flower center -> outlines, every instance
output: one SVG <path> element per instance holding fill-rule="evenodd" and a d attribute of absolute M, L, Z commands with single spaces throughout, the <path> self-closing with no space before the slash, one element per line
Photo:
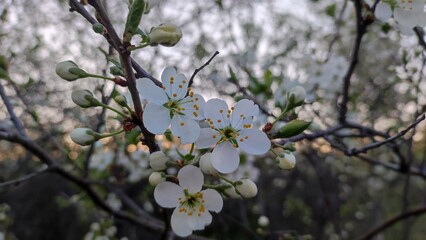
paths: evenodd
<path fill-rule="evenodd" d="M 199 192 L 198 192 L 194 194 L 189 193 L 188 189 L 184 188 L 184 197 L 180 197 L 179 200 L 179 211 L 185 213 L 189 216 L 195 215 L 199 217 L 205 212 L 205 204 L 204 206 L 205 201 L 203 197 L 203 193 Z"/>

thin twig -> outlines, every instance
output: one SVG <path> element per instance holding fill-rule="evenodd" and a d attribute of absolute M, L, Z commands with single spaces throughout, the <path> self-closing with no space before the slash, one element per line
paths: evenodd
<path fill-rule="evenodd" d="M 362 240 L 366 240 L 371 239 L 376 235 L 381 232 L 390 227 L 396 223 L 406 218 L 419 216 L 425 213 L 426 213 L 426 207 L 424 206 L 413 210 L 402 213 L 396 216 L 391 218 L 378 226 L 369 231 L 363 236 L 357 239 Z"/>
<path fill-rule="evenodd" d="M 12 121 L 19 134 L 23 136 L 27 136 L 23 125 L 19 118 L 17 117 L 14 111 L 12 104 L 9 99 L 5 92 L 5 91 L 1 83 L 0 84 L 0 95 L 3 100 L 4 103 Z"/>
<path fill-rule="evenodd" d="M 219 51 L 216 51 L 208 61 L 200 67 L 196 69 L 195 70 L 191 77 L 190 78 L 188 85 L 190 88 L 193 83 L 194 79 L 194 78 L 199 71 L 200 71 L 208 65 L 209 65 L 212 60 L 219 54 Z"/>
<path fill-rule="evenodd" d="M 423 114 L 423 115 L 410 125 L 406 128 L 397 134 L 382 141 L 373 143 L 365 146 L 361 148 L 356 149 L 352 149 L 349 153 L 349 155 L 356 155 L 360 153 L 365 153 L 369 150 L 372 149 L 377 148 L 383 145 L 393 141 L 403 136 L 409 131 L 413 128 L 415 127 L 426 118 L 425 114 Z"/>
<path fill-rule="evenodd" d="M 42 174 L 52 170 L 51 168 L 46 168 L 40 171 L 34 172 L 14 180 L 7 181 L 0 183 L 0 187 L 15 186 L 17 186 L 29 180 L 34 177 Z"/>

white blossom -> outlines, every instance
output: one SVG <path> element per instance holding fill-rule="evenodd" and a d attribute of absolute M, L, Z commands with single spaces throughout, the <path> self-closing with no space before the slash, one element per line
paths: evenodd
<path fill-rule="evenodd" d="M 172 134 L 180 138 L 183 144 L 195 142 L 199 136 L 200 132 L 199 124 L 195 121 L 203 119 L 202 108 L 204 101 L 203 97 L 190 91 L 186 77 L 182 74 L 177 74 L 175 68 L 171 67 L 167 67 L 163 72 L 161 78 L 163 84 L 163 88 L 158 87 L 149 78 L 142 78 L 137 84 L 137 88 L 141 96 L 149 101 L 145 108 L 143 115 L 143 122 L 148 131 L 154 134 L 163 134 L 167 128 L 171 125 L 171 130 Z"/>
<path fill-rule="evenodd" d="M 239 181 L 241 181 L 241 184 L 237 184 L 235 188 L 240 193 L 242 197 L 247 198 L 252 198 L 256 196 L 258 191 L 256 184 L 251 180 L 249 179 L 243 179 Z"/>
<path fill-rule="evenodd" d="M 177 235 L 182 237 L 189 236 L 195 230 L 201 230 L 211 223 L 212 217 L 209 211 L 220 212 L 223 206 L 223 202 L 222 198 L 218 192 L 212 189 L 201 190 L 204 182 L 204 177 L 200 169 L 191 165 L 187 165 L 178 172 L 179 185 L 169 182 L 164 182 L 157 185 L 154 191 L 154 198 L 159 205 L 166 208 L 175 208 L 171 218 L 171 225 L 172 229 Z"/>
<path fill-rule="evenodd" d="M 206 102 L 204 109 L 204 115 L 211 128 L 201 128 L 201 133 L 199 138 L 196 143 L 197 147 L 201 149 L 210 147 L 215 145 L 211 157 L 212 164 L 215 169 L 222 173 L 230 173 L 237 169 L 239 162 L 239 154 L 237 149 L 240 148 L 249 154 L 260 155 L 266 153 L 270 148 L 271 144 L 269 139 L 265 133 L 258 129 L 252 128 L 253 117 L 257 115 L 259 111 L 258 106 L 253 103 L 253 101 L 245 99 L 239 101 L 230 110 L 224 100 L 214 98 Z"/>

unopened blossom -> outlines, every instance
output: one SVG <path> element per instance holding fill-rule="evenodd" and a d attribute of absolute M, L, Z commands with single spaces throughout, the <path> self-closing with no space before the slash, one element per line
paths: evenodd
<path fill-rule="evenodd" d="M 204 106 L 204 115 L 211 128 L 201 128 L 201 133 L 199 138 L 196 143 L 197 147 L 201 149 L 215 146 L 212 152 L 211 159 L 213 167 L 221 173 L 230 173 L 237 169 L 240 160 L 238 151 L 238 147 L 249 154 L 260 155 L 266 153 L 270 148 L 271 144 L 269 139 L 265 133 L 258 129 L 252 127 L 253 117 L 258 115 L 259 109 L 257 105 L 255 105 L 253 101 L 245 99 L 238 101 L 230 110 L 225 101 L 218 99 L 210 99 Z"/>
<path fill-rule="evenodd" d="M 157 171 L 159 171 L 163 170 L 167 168 L 166 164 L 170 159 L 161 151 L 155 151 L 157 152 L 153 152 L 149 157 L 149 161 L 151 168 Z"/>
<path fill-rule="evenodd" d="M 80 89 L 78 90 L 74 90 L 72 93 L 71 97 L 73 102 L 77 105 L 83 108 L 86 108 L 98 106 L 101 104 L 93 95 L 89 90 L 84 89 Z"/>
<path fill-rule="evenodd" d="M 77 129 L 73 129 L 70 135 L 71 138 L 73 142 L 80 145 L 85 146 L 89 145 L 96 141 L 100 139 L 99 134 L 88 128 L 75 128 Z"/>
<path fill-rule="evenodd" d="M 288 151 L 282 151 L 276 159 L 276 161 L 278 165 L 281 169 L 288 170 L 292 169 L 295 167 L 296 163 L 296 159 L 294 155 L 290 152 Z"/>
<path fill-rule="evenodd" d="M 72 61 L 65 61 L 57 63 L 55 70 L 56 74 L 62 78 L 63 79 L 69 81 L 73 81 L 82 78 L 88 77 L 88 75 L 84 70 L 80 69 L 78 65 Z"/>
<path fill-rule="evenodd" d="M 258 191 L 256 184 L 251 180 L 249 179 L 243 179 L 239 181 L 241 181 L 241 184 L 237 184 L 235 187 L 236 189 L 242 197 L 247 198 L 252 198 L 256 196 Z"/>
<path fill-rule="evenodd" d="M 152 172 L 150 175 L 148 180 L 151 185 L 152 186 L 156 186 L 161 183 L 166 181 L 166 179 L 163 173 L 159 172 Z"/>
<path fill-rule="evenodd" d="M 217 171 L 213 166 L 211 162 L 211 153 L 206 153 L 200 158 L 199 165 L 202 172 L 206 174 L 216 174 L 217 172 Z"/>
<path fill-rule="evenodd" d="M 143 115 L 143 122 L 148 131 L 154 134 L 163 134 L 167 128 L 171 125 L 171 130 L 172 134 L 180 138 L 183 144 L 195 142 L 199 136 L 200 132 L 199 124 L 195 121 L 203 119 L 202 107 L 205 102 L 202 95 L 194 94 L 188 86 L 188 81 L 183 74 L 177 74 L 176 69 L 172 67 L 167 67 L 163 72 L 161 78 L 163 84 L 162 88 L 156 85 L 149 78 L 143 78 L 137 82 L 137 88 L 141 96 L 149 101 L 145 108 Z"/>
<path fill-rule="evenodd" d="M 171 218 L 171 225 L 172 229 L 178 236 L 183 237 L 191 235 L 193 230 L 201 230 L 211 223 L 212 217 L 209 211 L 220 212 L 223 206 L 223 201 L 221 196 L 216 190 L 210 189 L 202 190 L 202 186 L 204 182 L 204 177 L 200 169 L 191 165 L 187 165 L 180 170 L 177 177 L 179 181 L 179 185 L 171 182 L 164 182 L 157 185 L 154 191 L 154 198 L 159 205 L 166 208 L 175 208 Z"/>
<path fill-rule="evenodd" d="M 150 45 L 154 45 L 154 46 L 159 44 L 164 46 L 171 47 L 175 45 L 182 37 L 182 32 L 179 27 L 173 24 L 162 24 L 157 27 L 152 28 L 149 34 L 148 35 Z"/>

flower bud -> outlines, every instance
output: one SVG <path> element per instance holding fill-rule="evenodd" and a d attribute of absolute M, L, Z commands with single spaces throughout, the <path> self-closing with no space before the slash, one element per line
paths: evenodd
<path fill-rule="evenodd" d="M 258 220 L 258 225 L 262 227 L 267 227 L 269 224 L 270 223 L 269 218 L 263 215 L 259 217 Z"/>
<path fill-rule="evenodd" d="M 211 162 L 211 153 L 205 153 L 201 158 L 199 164 L 201 171 L 205 173 L 206 174 L 216 174 L 217 172 L 217 171 L 213 166 Z"/>
<path fill-rule="evenodd" d="M 72 93 L 71 97 L 73 102 L 77 105 L 83 108 L 86 108 L 98 106 L 100 105 L 100 103 L 93 95 L 89 90 L 81 89 L 83 90 L 74 90 Z"/>
<path fill-rule="evenodd" d="M 249 179 L 244 179 L 240 180 L 241 184 L 236 184 L 236 190 L 240 193 L 242 197 L 247 198 L 252 198 L 256 196 L 258 191 L 256 184 L 251 180 Z"/>
<path fill-rule="evenodd" d="M 77 79 L 82 78 L 88 77 L 88 74 L 83 70 L 79 68 L 77 64 L 72 61 L 64 61 L 58 63 L 55 70 L 57 75 L 64 79 L 65 80 L 69 81 L 73 81 Z"/>
<path fill-rule="evenodd" d="M 288 103 L 292 109 L 293 108 L 301 105 L 304 103 L 306 96 L 306 92 L 304 88 L 300 86 L 296 86 L 290 90 L 287 96 Z"/>
<path fill-rule="evenodd" d="M 70 136 L 72 140 L 73 141 L 77 144 L 84 146 L 90 145 L 91 144 L 96 141 L 100 139 L 100 135 L 92 130 L 88 128 L 77 128 L 73 130 L 72 131 L 70 135 Z"/>
<path fill-rule="evenodd" d="M 92 25 L 92 28 L 95 33 L 102 34 L 104 31 L 104 27 L 103 25 L 99 23 L 96 23 Z"/>
<path fill-rule="evenodd" d="M 159 44 L 164 46 L 171 47 L 175 45 L 182 37 L 182 33 L 181 31 L 176 25 L 172 24 L 161 24 L 160 26 L 152 28 L 149 34 L 148 33 L 149 41 L 149 42 L 151 46 L 155 46 Z"/>
<path fill-rule="evenodd" d="M 114 101 L 118 104 L 123 107 L 127 106 L 127 101 L 125 97 L 120 95 L 115 97 L 114 96 Z"/>
<path fill-rule="evenodd" d="M 163 174 L 164 173 L 158 172 L 152 172 L 148 179 L 150 184 L 153 186 L 156 186 L 161 183 L 165 181 L 166 179 Z"/>
<path fill-rule="evenodd" d="M 291 152 L 285 151 L 279 154 L 281 155 L 276 158 L 277 163 L 280 168 L 285 170 L 289 170 L 294 168 L 296 164 L 296 159 L 294 155 Z"/>
<path fill-rule="evenodd" d="M 157 152 L 153 152 L 149 157 L 149 161 L 151 168 L 157 171 L 160 171 L 166 169 L 166 164 L 169 160 L 169 158 L 161 151 L 155 151 Z"/>

